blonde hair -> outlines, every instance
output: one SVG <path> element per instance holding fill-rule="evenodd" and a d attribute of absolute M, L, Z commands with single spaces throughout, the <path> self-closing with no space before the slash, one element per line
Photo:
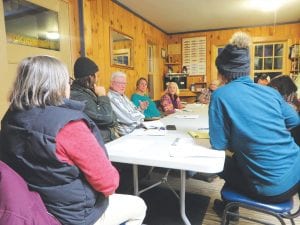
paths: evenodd
<path fill-rule="evenodd" d="M 56 58 L 49 56 L 36 56 L 32 57 L 28 57 L 22 60 L 18 66 L 17 73 L 13 88 L 9 98 L 11 104 L 10 107 L 12 109 L 17 109 L 21 110 L 34 107 L 34 106 L 41 107 L 48 105 L 59 105 L 63 103 L 63 100 L 66 96 L 66 88 L 69 81 L 69 75 L 66 66 Z"/>
<path fill-rule="evenodd" d="M 168 82 L 167 88 L 167 92 L 169 92 L 169 88 L 172 84 L 173 85 L 176 87 L 176 95 L 179 96 L 180 92 L 180 91 L 176 82 Z"/>

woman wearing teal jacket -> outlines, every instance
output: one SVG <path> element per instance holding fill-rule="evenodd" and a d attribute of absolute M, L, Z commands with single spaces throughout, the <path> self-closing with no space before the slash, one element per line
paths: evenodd
<path fill-rule="evenodd" d="M 140 102 L 148 101 L 148 106 L 143 112 L 145 116 L 146 119 L 151 119 L 158 118 L 161 116 L 160 112 L 157 108 L 156 105 L 147 94 L 148 84 L 147 80 L 145 78 L 141 77 L 142 78 L 139 78 L 136 84 L 136 93 L 135 93 L 131 96 L 131 100 L 138 108 L 140 104 Z"/>

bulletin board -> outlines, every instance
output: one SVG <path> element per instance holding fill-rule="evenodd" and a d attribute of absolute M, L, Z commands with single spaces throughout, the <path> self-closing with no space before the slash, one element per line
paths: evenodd
<path fill-rule="evenodd" d="M 189 75 L 191 76 L 202 75 L 206 76 L 206 38 L 204 35 L 203 37 L 199 37 L 185 38 L 182 39 L 182 65 L 187 67 Z"/>

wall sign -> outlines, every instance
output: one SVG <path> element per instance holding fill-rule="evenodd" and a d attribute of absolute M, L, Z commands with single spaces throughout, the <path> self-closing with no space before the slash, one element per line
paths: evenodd
<path fill-rule="evenodd" d="M 201 75 L 206 75 L 206 37 L 195 37 L 191 38 L 183 38 L 182 41 L 182 65 L 187 67 L 188 73 L 190 76 Z"/>

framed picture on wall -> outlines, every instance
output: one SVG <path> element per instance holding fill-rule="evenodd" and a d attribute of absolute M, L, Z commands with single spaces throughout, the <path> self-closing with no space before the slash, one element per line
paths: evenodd
<path fill-rule="evenodd" d="M 163 47 L 161 50 L 161 57 L 165 59 L 166 57 L 166 51 Z"/>

